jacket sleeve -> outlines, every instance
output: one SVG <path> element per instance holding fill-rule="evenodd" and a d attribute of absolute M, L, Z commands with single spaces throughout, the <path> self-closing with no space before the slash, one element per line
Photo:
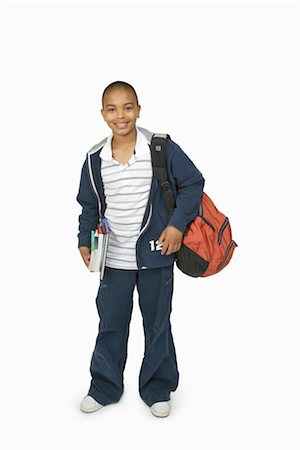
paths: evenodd
<path fill-rule="evenodd" d="M 187 226 L 196 216 L 198 214 L 205 181 L 201 173 L 190 159 L 179 146 L 175 144 L 176 148 L 172 160 L 171 167 L 172 173 L 179 191 L 176 198 L 175 207 L 168 224 L 173 226 L 184 232 Z"/>
<path fill-rule="evenodd" d="M 78 248 L 82 246 L 86 246 L 90 248 L 91 230 L 96 228 L 98 224 L 99 219 L 99 215 L 98 202 L 96 195 L 92 187 L 87 165 L 87 158 L 82 166 L 81 176 L 78 195 L 77 195 L 76 199 L 82 207 L 82 211 L 78 218 L 79 222 L 78 244 Z"/>

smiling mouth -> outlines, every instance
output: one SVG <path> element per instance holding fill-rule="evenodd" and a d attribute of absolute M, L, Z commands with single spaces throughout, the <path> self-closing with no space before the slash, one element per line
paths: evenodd
<path fill-rule="evenodd" d="M 115 125 L 120 129 L 126 128 L 128 124 L 128 122 L 122 122 L 120 123 L 116 123 Z"/>

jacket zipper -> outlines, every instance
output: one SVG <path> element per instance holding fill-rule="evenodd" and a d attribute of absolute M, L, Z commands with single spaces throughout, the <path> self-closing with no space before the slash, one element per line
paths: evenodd
<path fill-rule="evenodd" d="M 138 242 L 140 238 L 140 237 L 146 230 L 149 226 L 152 215 L 152 203 L 150 203 L 150 208 L 149 215 L 146 222 L 144 226 L 140 231 L 136 242 L 136 256 L 137 266 L 138 264 Z M 142 266 L 141 269 L 145 269 L 147 268 L 146 266 Z"/>
<path fill-rule="evenodd" d="M 92 185 L 93 188 L 98 201 L 99 219 L 99 224 L 102 225 L 101 205 L 101 202 L 100 197 L 95 184 L 94 179 L 92 172 L 92 170 L 90 154 L 88 154 L 88 164 L 89 174 Z"/>
<path fill-rule="evenodd" d="M 150 205 L 150 209 L 148 218 L 144 226 L 140 231 L 138 237 L 137 241 L 138 240 L 141 234 L 148 228 L 152 214 L 152 202 Z"/>
<path fill-rule="evenodd" d="M 154 176 L 153 177 L 153 178 L 150 190 L 149 197 L 149 202 L 151 199 L 149 215 L 146 222 L 143 228 L 140 231 L 137 240 L 137 242 L 143 232 L 148 228 L 152 214 L 153 209 L 152 205 L 152 201 L 155 193 L 158 186 L 158 182 Z M 152 193 L 151 191 L 152 188 Z"/>

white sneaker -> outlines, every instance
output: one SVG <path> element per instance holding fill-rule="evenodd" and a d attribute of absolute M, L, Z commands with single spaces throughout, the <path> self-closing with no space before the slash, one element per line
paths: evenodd
<path fill-rule="evenodd" d="M 94 398 L 89 395 L 88 395 L 83 398 L 83 399 L 80 406 L 80 410 L 84 412 L 94 412 L 98 410 L 104 406 L 97 402 Z"/>
<path fill-rule="evenodd" d="M 158 417 L 165 417 L 169 415 L 171 410 L 171 404 L 170 400 L 168 401 L 155 402 L 150 408 L 152 413 L 153 414 Z"/>

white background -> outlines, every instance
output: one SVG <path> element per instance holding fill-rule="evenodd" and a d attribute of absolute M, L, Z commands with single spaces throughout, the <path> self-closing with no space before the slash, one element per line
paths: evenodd
<path fill-rule="evenodd" d="M 297 222 L 297 141 L 299 120 L 297 79 L 299 75 L 296 1 L 179 2 L 82 3 L 62 2 L 3 2 L 3 82 L 3 247 L 4 284 L 3 321 L 3 389 L 4 449 L 299 449 L 299 291 L 297 299 L 296 236 L 299 226 Z M 142 320 L 135 291 L 123 396 L 118 404 L 111 405 L 93 414 L 83 414 L 78 407 L 90 384 L 89 366 L 98 328 L 98 318 L 95 301 L 98 288 L 98 276 L 87 271 L 77 249 L 77 230 L 80 207 L 76 200 L 81 169 L 87 150 L 110 133 L 100 114 L 100 101 L 104 87 L 115 80 L 125 80 L 135 87 L 142 109 L 137 124 L 150 130 L 170 134 L 194 162 L 206 178 L 205 190 L 230 219 L 234 238 L 239 245 L 230 264 L 218 275 L 204 279 L 188 278 L 175 267 L 175 286 L 171 319 L 180 375 L 179 387 L 172 395 L 172 412 L 168 418 L 160 419 L 153 416 L 138 394 L 138 375 L 144 351 Z"/>

